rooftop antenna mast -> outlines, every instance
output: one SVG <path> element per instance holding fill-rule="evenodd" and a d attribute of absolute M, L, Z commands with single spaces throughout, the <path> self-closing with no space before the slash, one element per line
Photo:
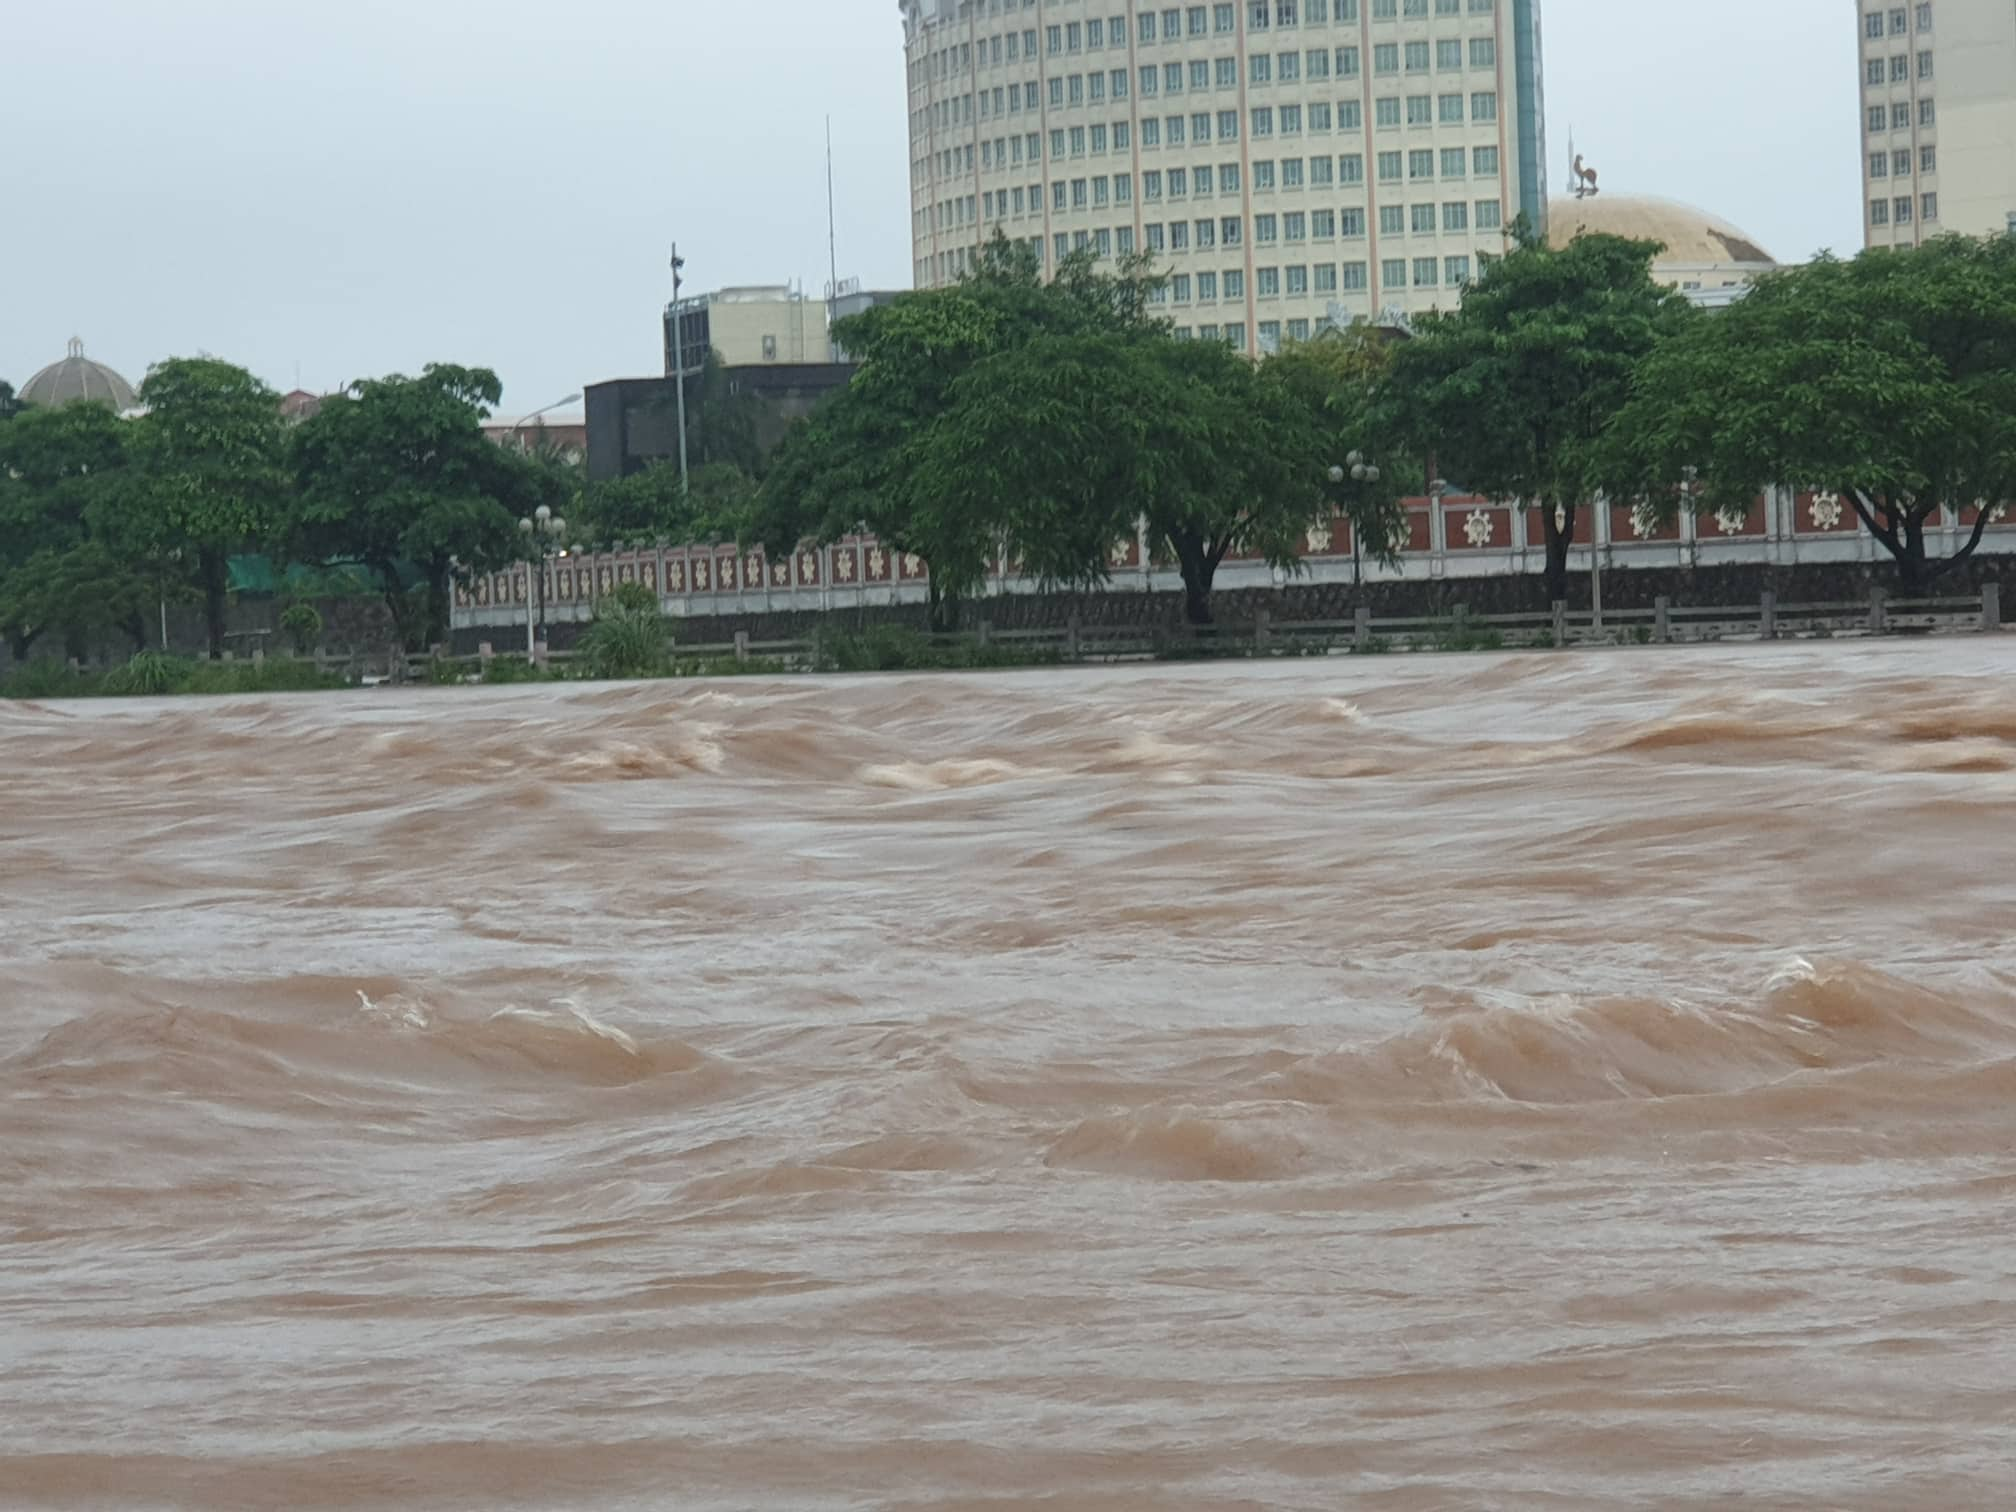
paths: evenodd
<path fill-rule="evenodd" d="M 829 358 L 835 354 L 832 331 L 838 295 L 837 256 L 831 118 L 829 113 L 826 119 L 826 168 L 829 220 L 829 282 L 827 288 L 827 309 Z"/>

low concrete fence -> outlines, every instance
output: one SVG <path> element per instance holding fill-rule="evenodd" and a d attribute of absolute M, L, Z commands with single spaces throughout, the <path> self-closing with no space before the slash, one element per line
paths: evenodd
<path fill-rule="evenodd" d="M 1287 656 L 1436 650 L 1694 643 L 1998 632 L 2003 628 L 1999 586 L 1990 582 L 1975 596 L 1895 599 L 1878 590 L 1861 601 L 1781 604 L 1767 591 L 1754 605 L 1680 606 L 1658 598 L 1651 608 L 1592 612 L 1557 603 L 1550 612 L 1472 616 L 1461 610 L 1443 617 L 1378 618 L 1362 607 L 1350 620 L 1278 621 L 1263 611 L 1250 622 L 1186 628 L 1068 624 L 1061 628 L 998 630 L 983 621 L 969 631 L 929 636 L 939 646 L 988 645 L 1025 651 L 1031 661 L 1090 663 L 1220 656 Z M 771 663 L 795 670 L 817 665 L 817 639 L 757 640 L 739 633 L 732 642 L 676 645 L 679 659 Z M 409 657 L 406 673 L 418 678 L 447 663 L 479 674 L 500 657 L 523 661 L 525 652 L 499 652 L 487 643 L 473 656 Z M 564 667 L 575 655 L 540 646 L 538 661 Z"/>

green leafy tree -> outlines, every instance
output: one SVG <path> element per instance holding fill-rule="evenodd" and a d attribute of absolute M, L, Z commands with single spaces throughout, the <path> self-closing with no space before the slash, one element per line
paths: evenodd
<path fill-rule="evenodd" d="M 267 543 L 276 527 L 288 487 L 283 461 L 283 428 L 275 392 L 244 369 L 216 358 L 173 358 L 151 368 L 139 394 L 147 412 L 132 425 L 130 486 L 120 488 L 115 520 L 107 533 L 124 553 L 174 565 L 202 598 L 210 655 L 223 652 L 231 556 Z"/>
<path fill-rule="evenodd" d="M 1115 272 L 1100 271 L 1089 254 L 1072 257 L 1047 284 L 1030 249 L 997 234 L 972 273 L 952 287 L 914 294 L 835 324 L 835 338 L 862 366 L 848 387 L 825 400 L 808 421 L 788 432 L 764 479 L 748 530 L 774 554 L 790 551 L 804 539 L 830 540 L 854 530 L 868 530 L 896 551 L 919 554 L 930 566 L 934 617 L 945 623 L 984 582 L 989 565 L 1012 538 L 1040 552 L 1012 515 L 1020 502 L 996 494 L 949 491 L 925 454 L 934 446 L 933 431 L 953 403 L 953 387 L 981 361 L 1046 337 L 1148 329 L 1150 296 L 1158 281 L 1140 261 L 1123 261 Z"/>
<path fill-rule="evenodd" d="M 0 380 L 0 422 L 8 421 L 27 407 L 18 397 L 15 389 L 12 384 L 5 380 Z"/>
<path fill-rule="evenodd" d="M 949 405 L 916 453 L 920 494 L 970 508 L 992 500 L 1003 545 L 1032 575 L 1057 584 L 1104 582 L 1112 546 L 1144 523 L 1154 547 L 1178 562 L 1185 584 L 1187 617 L 1194 625 L 1211 622 L 1210 594 L 1218 567 L 1234 551 L 1253 550 L 1283 569 L 1297 566 L 1305 527 L 1329 509 L 1323 497 L 1326 442 L 1322 402 L 1256 372 L 1253 365 L 1220 343 L 1179 341 L 1159 327 L 1043 335 L 982 360 L 952 386 Z"/>
<path fill-rule="evenodd" d="M 403 644 L 413 648 L 443 639 L 449 622 L 451 582 L 495 570 L 524 556 L 518 520 L 543 503 L 565 508 L 566 498 L 553 472 L 515 450 L 490 443 L 480 426 L 502 393 L 498 377 L 486 369 L 434 364 L 417 377 L 398 375 L 358 382 L 293 431 L 291 458 L 298 494 L 286 536 L 297 558 L 325 565 L 360 562 L 376 573 Z M 408 566 L 421 576 L 421 591 L 410 594 L 401 587 Z"/>
<path fill-rule="evenodd" d="M 660 462 L 628 477 L 587 484 L 569 518 L 576 539 L 595 544 L 640 541 L 680 544 L 742 539 L 751 528 L 757 483 L 738 466 L 728 463 L 709 463 L 690 469 L 689 486 L 682 486 L 676 462 Z"/>
<path fill-rule="evenodd" d="M 68 653 L 79 656 L 94 633 L 113 628 L 144 642 L 144 608 L 159 596 L 161 586 L 149 563 L 119 549 L 106 526 L 115 522 L 122 489 L 130 485 L 128 462 L 131 427 L 100 404 L 31 409 L 0 431 L 0 618 L 14 659 L 24 660 L 35 641 L 47 632 L 61 635 Z"/>
<path fill-rule="evenodd" d="M 1546 546 L 1545 591 L 1556 601 L 1567 597 L 1567 557 L 1579 512 L 1598 488 L 1598 442 L 1629 396 L 1639 361 L 1697 317 L 1683 297 L 1654 283 L 1649 268 L 1659 244 L 1586 234 L 1562 249 L 1551 248 L 1521 231 L 1518 247 L 1486 269 L 1455 311 L 1430 313 L 1416 320 L 1413 339 L 1396 347 L 1382 393 L 1382 428 L 1406 440 L 1417 454 L 1434 458 L 1442 474 L 1496 498 L 1515 500 L 1540 514 Z"/>
<path fill-rule="evenodd" d="M 1392 543 L 1401 538 L 1406 522 L 1403 498 L 1426 488 L 1424 465 L 1384 428 L 1379 410 L 1380 389 L 1393 359 L 1394 337 L 1362 321 L 1344 329 L 1330 329 L 1307 341 L 1291 343 L 1263 363 L 1260 373 L 1267 404 L 1290 410 L 1297 406 L 1314 417 L 1312 439 L 1332 506 L 1348 518 L 1362 556 L 1389 563 L 1397 559 Z M 1355 453 L 1371 461 L 1379 473 L 1375 481 L 1351 479 L 1348 459 Z M 1345 474 L 1332 481 L 1332 470 Z"/>
<path fill-rule="evenodd" d="M 1902 587 L 1915 591 L 1951 571 L 1976 551 L 1996 505 L 2016 500 L 2016 238 L 1945 237 L 1911 251 L 1869 251 L 1847 262 L 1827 257 L 1764 277 L 1746 298 L 1650 354 L 1611 433 L 1607 462 L 1615 487 L 1664 511 L 1743 509 L 1771 484 L 1810 486 L 1837 491 L 1896 562 Z M 1968 537 L 1944 560 L 1928 561 L 1927 535 L 1941 509 L 1975 512 Z M 1692 471 L 1698 487 L 1674 487 Z"/>

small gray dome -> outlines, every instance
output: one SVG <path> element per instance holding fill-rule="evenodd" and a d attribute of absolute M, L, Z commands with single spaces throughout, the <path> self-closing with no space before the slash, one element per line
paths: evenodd
<path fill-rule="evenodd" d="M 120 412 L 136 407 L 138 401 L 133 387 L 117 371 L 84 357 L 82 341 L 72 338 L 66 358 L 41 370 L 27 381 L 18 396 L 23 402 L 38 406 L 51 407 L 80 402 L 102 403 Z"/>

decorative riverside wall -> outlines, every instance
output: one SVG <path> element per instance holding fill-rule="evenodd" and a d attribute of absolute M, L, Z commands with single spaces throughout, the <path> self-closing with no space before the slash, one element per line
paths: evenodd
<path fill-rule="evenodd" d="M 862 537 L 772 560 L 730 547 L 683 547 L 572 555 L 544 563 L 543 619 L 556 649 L 572 642 L 573 627 L 592 619 L 595 601 L 624 582 L 655 590 L 689 645 L 727 641 L 740 629 L 758 640 L 796 638 L 818 624 L 925 623 L 929 565 Z M 1783 600 L 1864 597 L 1871 586 L 1894 586 L 1895 567 L 1836 495 L 1778 489 L 1757 499 L 1748 510 L 1660 523 L 1625 508 L 1580 511 L 1569 561 L 1571 605 L 1587 606 L 1592 566 L 1601 564 L 1606 604 L 1645 608 L 1662 593 L 1677 603 L 1737 603 L 1771 588 Z M 1440 614 L 1462 604 L 1481 614 L 1544 610 L 1542 523 L 1528 511 L 1473 496 L 1410 499 L 1394 564 L 1354 558 L 1351 526 L 1340 516 L 1307 531 L 1301 572 L 1288 577 L 1251 556 L 1229 558 L 1219 571 L 1214 598 L 1221 619 L 1249 618 L 1263 604 L 1277 618 L 1346 619 L 1361 602 L 1383 617 Z M 1115 544 L 1110 587 L 1093 594 L 1049 594 L 1002 560 L 967 615 L 1005 628 L 1057 626 L 1074 613 L 1086 624 L 1178 623 L 1180 577 L 1136 539 Z M 454 617 L 458 646 L 490 641 L 499 651 L 524 647 L 529 623 L 540 615 L 531 567 L 522 565 L 457 588 Z M 1935 558 L 1950 555 L 1965 539 L 1974 514 L 1968 510 L 1929 533 L 1928 548 Z M 1998 518 L 1982 543 L 1985 554 L 2016 550 L 2016 518 Z M 1955 591 L 1979 578 L 1963 573 L 1948 580 Z"/>
<path fill-rule="evenodd" d="M 1290 582 L 1287 586 L 1222 590 L 1213 595 L 1214 613 L 1223 624 L 1251 623 L 1263 608 L 1275 622 L 1349 621 L 1362 603 L 1379 619 L 1452 615 L 1459 606 L 1477 615 L 1537 612 L 1546 607 L 1538 579 L 1498 577 L 1367 583 Z M 1888 563 L 1808 563 L 1783 566 L 1753 561 L 1695 568 L 1621 568 L 1604 574 L 1604 604 L 1609 609 L 1649 609 L 1660 596 L 1679 606 L 1755 605 L 1768 590 L 1783 604 L 1864 601 L 1877 587 L 1896 594 L 1896 573 Z M 966 605 L 965 624 L 985 620 L 997 629 L 1062 629 L 1075 618 L 1083 626 L 1181 626 L 1183 594 L 1171 590 L 1000 595 Z M 726 645 L 743 632 L 756 642 L 803 639 L 826 627 L 848 630 L 887 624 L 926 629 L 928 606 L 906 602 L 850 605 L 829 610 L 779 609 L 685 616 L 676 626 L 677 639 L 687 645 Z M 2016 554 L 1979 555 L 1939 581 L 1933 592 L 1956 596 L 1977 593 L 1985 582 L 2001 584 L 2005 602 L 2016 602 Z M 485 641 L 500 653 L 523 650 L 523 625 L 506 628 L 464 627 L 455 631 L 455 651 L 470 655 Z M 586 622 L 560 621 L 548 625 L 549 645 L 557 651 L 571 648 Z M 1587 578 L 1572 579 L 1571 609 L 1590 605 Z"/>

